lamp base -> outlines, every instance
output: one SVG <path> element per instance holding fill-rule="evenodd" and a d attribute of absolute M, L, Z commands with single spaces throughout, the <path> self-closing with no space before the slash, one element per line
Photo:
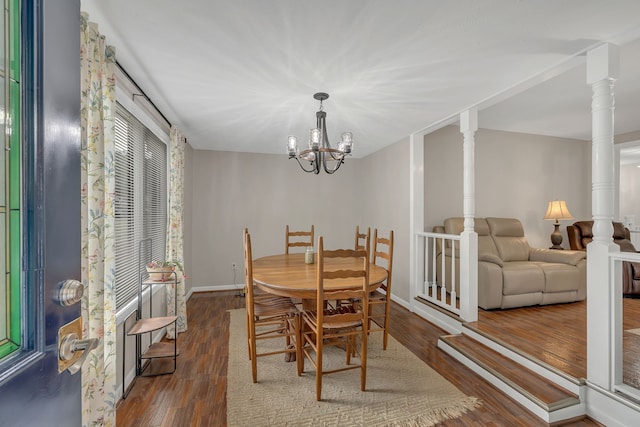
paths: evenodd
<path fill-rule="evenodd" d="M 561 250 L 565 249 L 560 246 L 563 240 L 562 235 L 559 229 L 560 224 L 557 220 L 554 224 L 554 231 L 553 231 L 550 236 L 552 245 L 549 249 Z"/>

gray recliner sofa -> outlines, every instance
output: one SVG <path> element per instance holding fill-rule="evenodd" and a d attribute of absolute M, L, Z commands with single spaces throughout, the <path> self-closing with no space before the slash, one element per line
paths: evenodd
<path fill-rule="evenodd" d="M 507 308 L 571 302 L 582 300 L 586 298 L 586 258 L 584 252 L 577 251 L 531 248 L 524 234 L 523 227 L 519 220 L 511 218 L 476 218 L 474 229 L 478 235 L 478 305 L 484 309 Z M 434 227 L 434 232 L 459 235 L 463 230 L 464 218 L 447 218 L 442 226 Z M 442 247 L 437 247 L 436 278 L 442 278 Z M 447 247 L 444 248 L 445 266 L 448 270 L 451 263 L 451 241 L 447 241 Z M 449 291 L 454 285 L 459 295 L 459 274 L 455 275 L 456 283 L 452 285 L 449 273 L 445 278 L 445 285 Z M 456 270 L 459 271 L 459 247 L 454 250 Z"/>

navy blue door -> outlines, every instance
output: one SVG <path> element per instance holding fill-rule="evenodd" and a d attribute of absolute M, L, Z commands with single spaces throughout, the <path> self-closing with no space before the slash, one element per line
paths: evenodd
<path fill-rule="evenodd" d="M 80 280 L 81 250 L 80 207 L 80 0 L 51 1 L 37 0 L 10 0 L 11 5 L 19 8 L 20 44 L 20 73 L 12 84 L 16 85 L 15 95 L 20 97 L 20 132 L 21 136 L 19 233 L 20 241 L 17 268 L 20 272 L 20 326 L 19 349 L 0 359 L 0 426 L 77 426 L 81 424 L 81 373 L 73 375 L 68 371 L 58 372 L 58 331 L 60 327 L 80 316 L 80 303 L 63 306 L 55 298 L 58 285 L 68 279 Z"/>

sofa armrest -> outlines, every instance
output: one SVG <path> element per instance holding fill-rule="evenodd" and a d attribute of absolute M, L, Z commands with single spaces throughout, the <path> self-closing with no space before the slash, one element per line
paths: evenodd
<path fill-rule="evenodd" d="M 564 264 L 577 265 L 581 260 L 586 258 L 586 252 L 573 250 L 558 250 L 539 248 L 530 248 L 530 255 L 529 260 L 539 262 L 564 263 Z"/>
<path fill-rule="evenodd" d="M 503 272 L 501 267 L 491 262 L 478 262 L 478 306 L 487 310 L 491 309 L 502 308 L 503 288 Z"/>
<path fill-rule="evenodd" d="M 486 252 L 488 253 L 479 253 L 478 256 L 478 260 L 495 264 L 501 267 L 503 266 L 503 262 L 501 258 L 499 256 Z"/>

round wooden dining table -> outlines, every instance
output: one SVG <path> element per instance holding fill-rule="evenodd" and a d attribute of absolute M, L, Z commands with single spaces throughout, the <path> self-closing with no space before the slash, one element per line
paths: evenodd
<path fill-rule="evenodd" d="M 263 291 L 282 296 L 302 299 L 307 301 L 316 299 L 317 280 L 317 264 L 305 264 L 304 253 L 274 255 L 253 259 L 253 276 L 255 284 Z M 361 268 L 362 263 L 352 258 L 325 258 L 325 270 L 336 270 Z M 369 281 L 369 292 L 376 290 L 387 277 L 387 270 L 374 264 L 370 264 Z M 347 289 L 355 289 L 361 286 L 361 279 L 356 278 L 338 279 L 327 281 L 324 288 L 328 290 Z"/>

